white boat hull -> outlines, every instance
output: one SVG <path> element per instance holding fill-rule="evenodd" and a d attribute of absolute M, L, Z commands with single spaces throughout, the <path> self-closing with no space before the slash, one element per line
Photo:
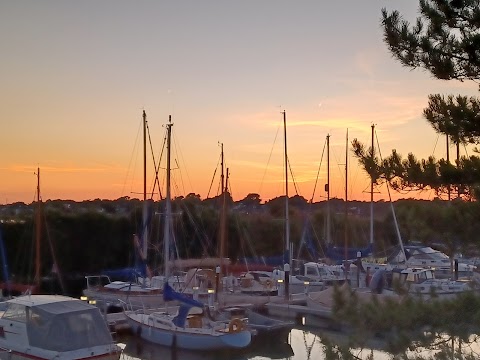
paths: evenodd
<path fill-rule="evenodd" d="M 126 312 L 127 318 L 133 331 L 143 339 L 150 342 L 165 346 L 191 350 L 214 350 L 228 348 L 243 348 L 249 345 L 251 341 L 251 333 L 247 330 L 243 330 L 238 332 L 218 331 L 213 329 L 176 327 L 173 330 L 166 327 L 153 326 L 154 322 L 150 320 L 148 315 L 144 314 L 136 314 L 132 312 Z"/>
<path fill-rule="evenodd" d="M 72 352 L 60 353 L 50 352 L 50 354 L 45 354 L 40 357 L 38 356 L 32 356 L 32 352 L 26 353 L 16 352 L 12 351 L 12 352 L 5 351 L 0 353 L 0 359 L 3 360 L 48 360 L 52 359 L 59 360 L 73 360 L 77 359 L 86 360 L 92 359 L 99 360 L 119 360 L 122 353 L 118 351 L 114 353 L 98 355 L 92 355 L 95 351 L 79 352 Z"/>

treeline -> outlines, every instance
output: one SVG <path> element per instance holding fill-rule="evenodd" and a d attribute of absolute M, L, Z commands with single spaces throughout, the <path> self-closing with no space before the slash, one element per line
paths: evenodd
<path fill-rule="evenodd" d="M 143 206 L 142 202 L 122 198 L 114 201 L 98 200 L 93 207 L 91 202 L 76 203 L 76 208 L 71 206 L 71 202 L 51 201 L 42 204 L 40 233 L 42 274 L 49 274 L 54 266 L 63 273 L 93 274 L 105 269 L 133 266 L 135 248 L 132 234 L 141 234 Z M 401 200 L 392 204 L 403 242 L 416 241 L 442 248 L 446 253 L 460 252 L 475 256 L 480 243 L 480 211 L 478 202 Z M 366 202 L 349 202 L 347 207 L 343 200 L 333 199 L 328 205 L 324 202 L 310 204 L 304 199 L 297 196 L 289 199 L 290 238 L 294 248 L 294 256 L 309 260 L 323 256 L 327 238 L 326 233 L 327 208 L 331 215 L 331 241 L 340 246 L 347 240 L 350 246 L 364 246 L 369 242 L 370 222 L 370 204 Z M 241 201 L 235 202 L 227 196 L 225 254 L 233 260 L 244 257 L 277 255 L 283 253 L 285 232 L 285 197 L 280 197 L 262 204 L 258 194 L 252 194 Z M 220 198 L 201 200 L 198 195 L 192 194 L 176 199 L 172 202 L 173 218 L 172 255 L 184 258 L 218 256 L 220 236 L 221 204 Z M 3 216 L 1 225 L 9 272 L 18 277 L 33 277 L 35 259 L 36 221 L 36 203 L 26 206 L 32 210 L 13 215 Z M 399 244 L 391 204 L 382 201 L 374 203 L 374 238 L 375 250 L 378 256 L 386 256 L 393 247 Z M 160 272 L 163 267 L 163 240 L 164 202 L 148 201 L 148 213 L 150 218 L 148 261 L 154 272 Z"/>

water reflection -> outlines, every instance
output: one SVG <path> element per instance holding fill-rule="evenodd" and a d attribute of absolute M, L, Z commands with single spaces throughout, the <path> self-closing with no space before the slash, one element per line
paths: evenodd
<path fill-rule="evenodd" d="M 267 342 L 262 345 L 256 345 L 243 350 L 226 350 L 207 352 L 199 352 L 187 350 L 180 350 L 149 343 L 135 337 L 122 338 L 124 346 L 124 351 L 122 356 L 122 360 L 138 360 L 136 359 L 147 360 L 159 359 L 166 360 L 211 360 L 232 359 L 236 360 L 259 359 L 292 359 L 293 353 L 292 347 L 287 343 L 280 343 L 276 344 Z"/>
<path fill-rule="evenodd" d="M 186 350 L 177 350 L 154 344 L 149 343 L 135 337 L 125 337 L 120 340 L 124 348 L 121 360 L 151 360 L 155 359 L 170 360 L 211 360 L 232 359 L 236 360 L 259 359 L 294 359 L 294 355 L 292 347 L 287 343 L 280 343 L 276 344 L 267 342 L 262 346 L 258 345 L 242 350 L 226 350 L 210 352 L 198 352 Z"/>
<path fill-rule="evenodd" d="M 297 360 L 316 360 L 338 358 L 328 356 L 325 351 L 325 344 L 331 344 L 350 349 L 351 354 L 357 359 L 365 359 L 384 360 L 396 358 L 393 355 L 383 350 L 386 345 L 376 338 L 369 341 L 361 348 L 354 348 L 350 346 L 350 338 L 343 333 L 315 328 L 293 328 L 288 337 L 288 343 L 274 339 L 265 339 L 244 350 L 230 350 L 210 352 L 199 352 L 183 350 L 174 350 L 170 348 L 149 343 L 133 336 L 128 336 L 117 339 L 125 347 L 121 360 L 128 360 L 217 360 L 229 359 L 238 360 L 268 360 L 272 359 Z M 479 348 L 478 342 L 476 338 L 468 345 L 464 343 L 462 348 L 459 344 L 450 343 L 447 339 L 444 343 L 453 346 L 456 353 L 460 348 L 462 353 L 478 354 Z M 431 357 L 440 350 L 421 348 L 419 347 L 409 353 L 410 357 L 416 355 L 426 359 Z"/>
<path fill-rule="evenodd" d="M 327 358 L 325 351 L 325 344 L 329 343 L 344 348 L 349 348 L 355 359 L 366 359 L 370 358 L 382 360 L 390 359 L 392 357 L 383 350 L 384 346 L 381 342 L 372 341 L 361 348 L 355 348 L 350 346 L 350 338 L 343 333 L 340 332 L 314 328 L 293 329 L 290 335 L 290 342 L 295 354 L 291 359 L 303 359 L 314 360 Z"/>
<path fill-rule="evenodd" d="M 119 339 L 119 342 L 123 344 L 124 350 L 121 360 L 151 360 L 155 359 L 170 360 L 218 360 L 222 359 L 247 360 L 268 360 L 272 359 L 299 360 L 315 360 L 323 358 L 324 350 L 321 339 L 326 337 L 325 332 L 316 331 L 316 329 L 292 329 L 288 337 L 288 342 L 279 341 L 278 339 L 271 339 L 267 338 L 255 343 L 247 349 L 239 350 L 229 350 L 210 352 L 199 352 L 184 350 L 176 350 L 166 347 L 149 343 L 133 336 L 124 337 Z M 355 353 L 359 358 L 363 358 L 362 352 Z M 364 350 L 366 355 L 370 354 L 370 351 Z"/>
<path fill-rule="evenodd" d="M 242 359 L 248 359 L 239 357 L 237 358 L 230 356 L 233 355 L 223 352 L 198 352 L 186 350 L 173 349 L 168 347 L 158 345 L 147 342 L 135 337 L 130 337 L 123 339 L 125 346 L 121 360 L 132 360 L 136 359 L 147 360 L 152 360 L 156 359 L 160 360 L 210 360 L 234 358 L 239 360 Z"/>

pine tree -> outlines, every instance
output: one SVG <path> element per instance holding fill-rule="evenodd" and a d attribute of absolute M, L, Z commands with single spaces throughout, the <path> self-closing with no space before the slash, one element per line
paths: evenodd
<path fill-rule="evenodd" d="M 392 54 L 403 66 L 414 69 L 419 68 L 431 73 L 436 79 L 479 82 L 480 78 L 480 0 L 419 0 L 419 15 L 415 24 L 411 24 L 402 18 L 398 11 L 389 12 L 385 9 L 382 10 L 382 25 L 384 32 L 384 40 Z M 353 143 L 354 152 L 365 169 L 377 182 L 387 180 L 395 190 L 411 190 L 434 189 L 439 195 L 457 188 L 458 194 L 466 198 L 480 198 L 480 160 L 479 156 L 459 157 L 453 164 L 444 159 L 437 160 L 433 157 L 419 160 L 411 153 L 404 160 L 394 149 L 390 156 L 382 161 L 376 158 L 373 152 L 355 139 Z M 422 113 L 437 133 L 447 135 L 457 146 L 457 156 L 460 144 L 478 144 L 480 140 L 480 102 L 478 98 L 459 95 L 451 95 L 431 94 L 428 99 L 428 104 Z"/>

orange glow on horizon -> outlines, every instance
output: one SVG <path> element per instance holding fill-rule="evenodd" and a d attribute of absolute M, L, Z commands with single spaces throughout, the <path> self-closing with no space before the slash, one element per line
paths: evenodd
<path fill-rule="evenodd" d="M 41 177 L 41 195 L 43 200 L 66 200 L 81 201 L 99 199 L 114 200 L 124 196 L 141 199 L 143 195 L 143 182 L 140 175 L 131 183 L 122 183 L 120 173 L 104 173 L 100 171 L 82 172 L 70 169 L 54 169 L 40 167 Z M 249 171 L 245 173 L 235 172 L 230 180 L 230 187 L 232 195 L 235 201 L 241 200 L 251 193 L 258 193 L 263 202 L 285 195 L 285 184 L 283 179 L 266 177 L 260 188 L 257 180 L 248 180 Z M 28 204 L 35 201 L 36 187 L 36 167 L 27 168 L 22 166 L 20 171 L 8 171 L 8 177 L 5 169 L 0 169 L 0 176 L 8 181 L 4 183 L 4 188 L 10 188 L 9 195 L 1 199 L 1 203 L 8 204 L 16 202 L 23 202 Z M 183 180 L 172 179 L 172 197 L 185 196 L 191 193 L 199 194 L 201 198 L 205 199 L 212 180 L 205 177 L 203 179 L 197 178 L 195 189 L 189 190 L 185 185 L 185 191 L 181 191 Z M 310 202 L 315 184 L 315 180 L 310 172 L 303 178 L 299 176 L 295 185 L 290 178 L 289 185 L 289 198 L 297 195 L 296 188 L 300 195 Z M 349 200 L 370 201 L 369 180 L 364 176 L 361 180 L 350 181 L 348 194 Z M 330 198 L 344 198 L 345 190 L 344 177 L 338 176 L 331 176 Z M 415 192 L 403 194 L 391 190 L 392 200 L 411 198 L 432 200 L 434 196 L 433 191 Z M 324 188 L 326 181 L 323 173 L 316 183 L 314 202 L 324 201 L 327 195 Z M 385 185 L 374 189 L 374 201 L 383 200 L 388 201 L 389 197 Z M 210 191 L 209 197 L 218 196 L 218 173 Z M 147 192 L 151 191 L 153 184 L 153 178 L 147 182 Z M 164 195 L 164 180 L 163 175 L 159 174 L 159 179 L 162 186 L 162 192 Z M 157 190 L 154 200 L 159 198 Z"/>

